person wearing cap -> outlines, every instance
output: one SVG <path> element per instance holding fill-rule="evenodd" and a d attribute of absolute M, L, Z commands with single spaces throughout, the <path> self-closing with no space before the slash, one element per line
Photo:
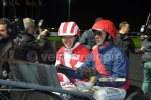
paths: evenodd
<path fill-rule="evenodd" d="M 85 61 L 77 70 L 79 69 L 86 70 L 91 68 L 95 68 L 97 70 L 98 74 L 96 77 L 95 84 L 91 90 L 94 92 L 93 97 L 97 100 L 122 100 L 125 98 L 126 94 L 126 89 L 127 91 L 130 87 L 130 82 L 128 72 L 130 64 L 130 62 L 128 58 L 125 54 L 125 53 L 120 50 L 116 45 L 115 47 L 113 40 L 117 39 L 116 38 L 117 32 L 115 25 L 109 20 L 100 20 L 95 23 L 92 28 L 93 35 L 94 35 L 97 47 L 91 52 Z M 83 73 L 81 73 L 74 71 L 66 71 L 66 75 L 67 74 L 71 77 L 79 79 L 84 77 Z"/>
<path fill-rule="evenodd" d="M 56 55 L 56 61 L 55 66 L 62 65 L 66 66 L 67 67 L 75 69 L 75 68 L 79 68 L 84 62 L 90 52 L 85 46 L 81 45 L 78 41 L 78 39 L 80 35 L 80 31 L 78 25 L 74 22 L 62 22 L 60 26 L 58 32 L 58 36 L 60 36 L 62 40 L 63 45 L 58 51 Z M 63 74 L 61 73 L 58 73 L 58 74 L 62 88 L 71 88 L 76 86 Z M 79 80 L 77 79 L 72 79 L 74 82 L 79 81 L 88 81 L 88 78 L 83 78 Z"/>
<path fill-rule="evenodd" d="M 87 47 L 91 52 L 93 47 L 96 43 L 95 42 L 94 34 L 93 36 L 92 32 L 92 29 L 87 29 L 89 30 L 84 31 L 81 36 L 79 42 L 83 45 Z M 103 19 L 102 17 L 99 17 L 95 19 L 95 23 L 96 22 Z"/>

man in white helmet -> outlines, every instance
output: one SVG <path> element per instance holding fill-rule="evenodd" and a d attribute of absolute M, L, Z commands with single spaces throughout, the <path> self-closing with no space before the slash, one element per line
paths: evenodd
<path fill-rule="evenodd" d="M 85 46 L 81 45 L 78 41 L 79 35 L 80 37 L 80 32 L 79 28 L 75 22 L 64 22 L 62 23 L 61 24 L 59 28 L 58 33 L 58 34 L 61 38 L 64 46 L 61 47 L 57 53 L 56 58 L 56 62 L 55 64 L 56 66 L 61 65 L 68 67 L 73 69 L 78 68 L 82 65 L 90 52 Z M 62 88 L 71 88 L 76 86 L 71 82 L 69 80 L 64 74 L 60 73 L 58 73 L 58 74 Z M 80 79 L 72 79 L 74 82 L 79 81 L 88 81 L 88 78 L 81 78 L 83 79 L 78 80 Z"/>
<path fill-rule="evenodd" d="M 130 86 L 130 80 L 129 82 L 128 72 L 130 64 L 128 57 L 117 47 L 114 45 L 113 40 L 117 39 L 116 38 L 117 33 L 115 32 L 117 31 L 115 26 L 111 21 L 107 20 L 99 20 L 101 21 L 97 21 L 93 26 L 92 29 L 95 39 L 97 46 L 89 55 L 85 61 L 78 69 L 86 70 L 91 68 L 95 68 L 97 70 L 98 74 L 96 77 L 95 84 L 91 90 L 94 92 L 93 97 L 97 100 L 122 100 L 125 98 L 126 94 L 126 90 L 128 90 Z M 79 79 L 84 77 L 83 73 L 78 73 L 75 71 L 66 71 L 66 74 L 70 76 L 71 77 Z"/>

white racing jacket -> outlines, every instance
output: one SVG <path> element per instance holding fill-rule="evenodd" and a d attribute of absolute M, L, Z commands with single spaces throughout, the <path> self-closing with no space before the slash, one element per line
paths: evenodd
<path fill-rule="evenodd" d="M 71 68 L 77 68 L 81 66 L 84 62 L 90 52 L 86 47 L 77 42 L 74 47 L 70 49 L 66 49 L 64 46 L 60 48 L 61 49 L 57 52 L 56 61 L 55 65 L 61 64 Z M 64 74 L 60 73 L 58 73 L 58 78 L 59 76 L 60 83 L 63 89 L 64 88 L 68 88 L 75 87 L 75 85 L 71 82 L 69 80 Z M 73 79 L 74 82 L 82 81 L 86 81 L 85 82 L 89 80 L 87 79 Z"/>

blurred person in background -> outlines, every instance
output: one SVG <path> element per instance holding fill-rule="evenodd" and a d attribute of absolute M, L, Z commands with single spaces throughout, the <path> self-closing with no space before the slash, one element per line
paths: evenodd
<path fill-rule="evenodd" d="M 147 31 L 146 32 L 147 36 L 143 39 L 141 48 L 141 52 L 143 52 L 143 54 L 141 58 L 142 59 L 143 71 L 144 77 L 142 87 L 142 91 L 143 89 L 145 99 L 149 98 L 147 96 L 149 92 L 149 88 L 151 83 L 151 25 L 150 23 L 147 27 Z M 151 97 L 150 98 L 151 100 Z"/>
<path fill-rule="evenodd" d="M 49 41 L 46 36 L 48 31 L 47 29 L 41 30 L 43 29 L 39 29 L 39 34 L 36 40 L 36 37 L 34 37 L 35 27 L 36 29 L 35 25 L 35 21 L 33 19 L 29 18 L 24 18 L 23 21 L 25 29 L 14 41 L 19 45 L 22 50 L 24 54 L 23 56 L 23 60 L 31 62 L 32 62 L 46 63 L 46 61 L 41 61 L 43 60 L 47 60 L 45 59 L 42 59 L 41 54 L 42 54 L 46 51 L 45 50 L 49 48 L 49 51 L 52 52 L 53 52 L 53 48 L 50 45 Z M 51 55 L 54 57 L 52 61 L 53 64 L 55 60 L 55 55 Z M 44 58 L 45 58 L 45 56 L 49 57 L 49 55 L 43 55 Z M 40 56 L 40 61 L 39 59 Z M 51 64 L 50 62 L 49 64 Z"/>
<path fill-rule="evenodd" d="M 27 61 L 37 63 L 41 62 L 38 57 L 48 48 L 49 44 L 49 42 L 46 36 L 46 35 L 48 31 L 49 30 L 45 29 L 42 32 L 41 28 L 39 31 L 39 35 L 36 40 L 36 37 L 34 37 L 35 25 L 35 21 L 33 19 L 29 18 L 24 18 L 23 21 L 25 29 L 14 41 L 18 44 L 23 52 L 24 55 L 22 56 L 24 61 Z M 13 94 L 11 96 L 11 100 L 61 100 L 59 96 L 58 98 L 58 95 L 51 93 L 49 93 L 41 91 L 31 90 L 33 91 L 13 91 Z M 42 60 L 45 60 L 45 56 L 50 56 L 48 55 L 43 55 L 44 59 Z M 20 81 L 21 80 L 15 79 L 13 80 L 18 81 Z M 26 82 L 26 80 L 22 81 L 20 82 Z M 54 58 L 52 59 L 55 59 L 55 55 Z M 32 71 L 35 72 L 37 71 Z M 33 82 L 28 82 L 31 83 Z M 53 62 L 54 64 L 54 61 Z M 37 79 L 38 81 L 38 78 Z"/>
<path fill-rule="evenodd" d="M 79 42 L 83 45 L 87 47 L 91 52 L 93 47 L 96 43 L 95 42 L 94 34 L 93 36 L 92 32 L 92 29 L 91 29 L 84 31 L 81 36 Z M 96 22 L 103 19 L 102 17 L 99 17 L 95 19 L 95 23 Z"/>
<path fill-rule="evenodd" d="M 118 31 L 117 38 L 114 42 L 116 46 L 117 46 L 129 57 L 130 50 L 132 53 L 137 53 L 137 49 L 135 49 L 135 45 L 132 38 L 130 37 L 128 33 L 129 33 L 130 27 L 129 23 L 126 21 L 122 21 L 119 25 L 119 30 Z"/>

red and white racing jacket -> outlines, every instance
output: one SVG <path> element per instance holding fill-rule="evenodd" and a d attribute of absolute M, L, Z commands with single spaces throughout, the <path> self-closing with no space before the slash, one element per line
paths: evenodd
<path fill-rule="evenodd" d="M 61 64 L 71 68 L 77 68 L 81 66 L 82 65 L 89 54 L 90 52 L 86 47 L 82 45 L 78 42 L 77 42 L 74 47 L 70 49 L 66 49 L 64 46 L 60 48 L 58 52 L 57 53 L 56 57 L 56 61 L 55 65 Z M 66 88 L 75 87 L 73 83 L 69 81 L 69 80 L 64 74 L 60 73 L 58 73 L 58 76 L 60 80 L 60 85 L 61 83 L 62 88 Z M 74 82 L 81 81 L 88 81 L 88 79 L 78 80 L 80 79 L 73 79 Z"/>

